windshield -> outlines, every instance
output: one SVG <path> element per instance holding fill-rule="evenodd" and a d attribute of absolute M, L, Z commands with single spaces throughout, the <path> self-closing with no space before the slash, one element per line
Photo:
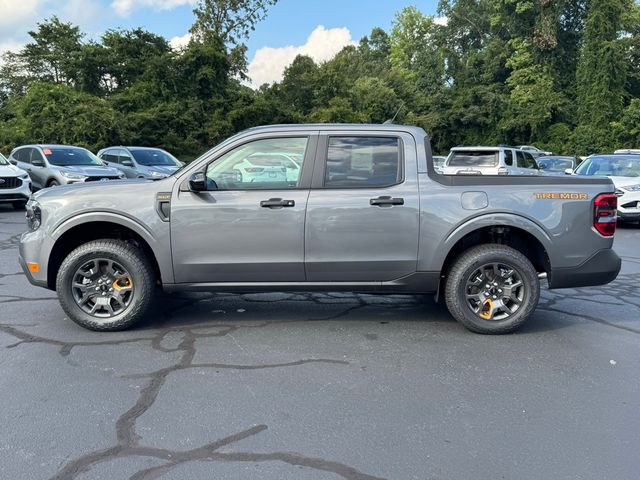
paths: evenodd
<path fill-rule="evenodd" d="M 0 153 L 0 165 L 9 165 L 9 163 L 5 157 L 4 157 L 2 153 Z"/>
<path fill-rule="evenodd" d="M 579 175 L 594 176 L 608 176 L 631 177 L 640 177 L 640 155 L 600 155 L 587 158 L 578 168 L 575 173 Z"/>
<path fill-rule="evenodd" d="M 171 155 L 169 153 L 162 150 L 152 149 L 136 149 L 131 151 L 137 163 L 144 166 L 171 166 L 176 167 L 180 166 L 179 162 Z"/>
<path fill-rule="evenodd" d="M 573 169 L 574 163 L 572 159 L 552 158 L 538 158 L 537 162 L 541 170 L 554 171 L 562 172 L 568 169 Z"/>
<path fill-rule="evenodd" d="M 497 166 L 498 162 L 498 152 L 476 151 L 459 151 L 457 152 L 452 152 L 449 157 L 446 163 L 447 166 L 458 167 L 490 167 Z"/>
<path fill-rule="evenodd" d="M 57 166 L 71 166 L 81 165 L 89 166 L 91 165 L 100 166 L 104 164 L 94 155 L 86 149 L 78 147 L 45 147 L 42 150 L 50 164 Z"/>

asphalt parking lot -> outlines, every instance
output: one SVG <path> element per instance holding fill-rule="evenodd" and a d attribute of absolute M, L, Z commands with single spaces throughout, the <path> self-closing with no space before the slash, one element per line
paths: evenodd
<path fill-rule="evenodd" d="M 0 478 L 6 479 L 316 479 L 638 479 L 640 463 L 640 227 L 620 228 L 615 247 L 624 260 L 622 273 L 614 283 L 603 287 L 544 292 L 541 304 L 532 321 L 516 335 L 482 336 L 469 333 L 427 296 L 382 297 L 342 294 L 266 294 L 262 295 L 182 294 L 162 299 L 156 314 L 137 330 L 111 334 L 88 332 L 66 319 L 53 293 L 30 286 L 17 265 L 17 243 L 24 226 L 23 214 L 0 205 Z"/>

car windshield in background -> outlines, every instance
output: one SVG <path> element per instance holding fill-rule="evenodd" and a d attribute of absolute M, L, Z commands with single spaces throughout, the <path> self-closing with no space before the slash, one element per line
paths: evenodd
<path fill-rule="evenodd" d="M 453 152 L 446 163 L 447 166 L 454 167 L 493 167 L 498 165 L 498 152 L 488 152 L 478 151 L 476 152 Z"/>
<path fill-rule="evenodd" d="M 90 152 L 82 148 L 74 147 L 43 147 L 42 151 L 45 155 L 49 163 L 56 166 L 96 165 L 97 166 L 102 165 L 102 162 Z"/>
<path fill-rule="evenodd" d="M 179 166 L 178 161 L 168 153 L 161 150 L 149 149 L 136 149 L 131 151 L 137 163 L 144 166 Z"/>
<path fill-rule="evenodd" d="M 9 165 L 9 163 L 5 157 L 0 153 L 0 165 Z"/>
<path fill-rule="evenodd" d="M 574 164 L 573 160 L 569 159 L 557 158 L 538 158 L 537 162 L 541 170 L 562 172 L 568 169 L 574 169 Z"/>
<path fill-rule="evenodd" d="M 578 168 L 575 173 L 579 175 L 598 176 L 640 177 L 640 155 L 621 155 L 600 155 L 587 158 Z"/>

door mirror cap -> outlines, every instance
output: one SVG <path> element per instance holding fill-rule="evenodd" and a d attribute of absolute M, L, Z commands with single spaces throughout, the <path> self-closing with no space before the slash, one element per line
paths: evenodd
<path fill-rule="evenodd" d="M 132 161 L 130 160 L 122 160 L 121 163 L 121 165 L 128 167 L 133 167 L 134 165 Z"/>
<path fill-rule="evenodd" d="M 206 175 L 202 172 L 197 172 L 192 174 L 189 180 L 189 187 L 190 191 L 195 192 L 201 192 L 207 190 L 206 179 Z"/>
<path fill-rule="evenodd" d="M 9 161 L 11 164 L 15 166 L 16 164 L 17 166 L 17 161 L 11 158 L 10 157 Z"/>
<path fill-rule="evenodd" d="M 45 165 L 43 161 L 41 160 L 34 159 L 31 163 L 33 166 L 40 167 L 44 167 Z"/>
<path fill-rule="evenodd" d="M 569 168 L 567 169 L 565 169 L 564 172 L 566 175 L 573 175 L 574 172 L 573 169 Z"/>

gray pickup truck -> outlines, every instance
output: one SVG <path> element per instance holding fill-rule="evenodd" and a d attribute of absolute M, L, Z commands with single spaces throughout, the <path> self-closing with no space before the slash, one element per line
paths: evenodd
<path fill-rule="evenodd" d="M 28 231 L 21 237 L 19 261 L 31 283 L 56 291 L 64 311 L 73 320 L 88 329 L 108 331 L 128 328 L 145 316 L 159 291 L 202 290 L 217 292 L 310 291 L 343 291 L 385 294 L 434 294 L 444 299 L 453 317 L 469 329 L 481 333 L 509 333 L 530 318 L 539 300 L 540 278 L 547 278 L 550 289 L 607 284 L 616 278 L 622 263 L 612 248 L 616 222 L 616 198 L 612 181 L 606 178 L 535 176 L 444 176 L 435 171 L 428 137 L 421 128 L 393 125 L 285 125 L 254 128 L 231 137 L 170 177 L 159 181 L 121 181 L 89 186 L 76 185 L 47 189 L 33 195 L 27 206 Z"/>

